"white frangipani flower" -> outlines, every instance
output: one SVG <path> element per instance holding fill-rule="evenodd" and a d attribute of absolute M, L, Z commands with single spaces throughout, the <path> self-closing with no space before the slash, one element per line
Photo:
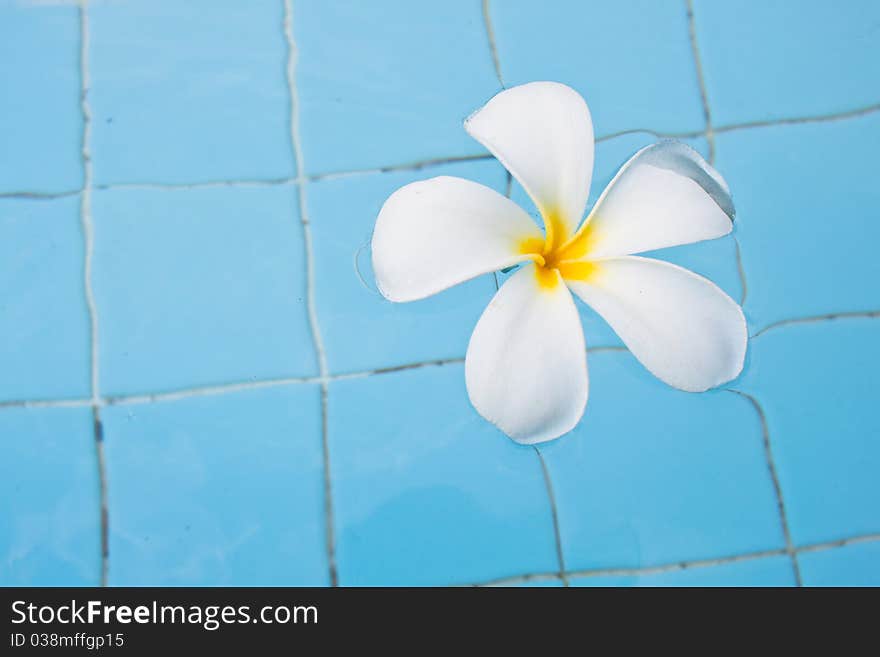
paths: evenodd
<path fill-rule="evenodd" d="M 746 323 L 740 306 L 713 283 L 679 266 L 632 254 L 720 237 L 732 231 L 733 206 L 726 183 L 697 152 L 678 142 L 663 142 L 642 149 L 623 166 L 582 223 L 593 168 L 594 136 L 589 109 L 579 93 L 560 83 L 536 82 L 502 91 L 466 120 L 464 128 L 499 160 L 529 193 L 544 221 L 543 233 L 521 207 L 492 189 L 464 179 L 442 176 L 404 186 L 389 197 L 378 216 L 372 241 L 373 264 L 379 291 L 392 302 L 418 300 L 477 276 L 524 263 L 499 289 L 476 325 L 467 350 L 465 368 L 467 391 L 476 410 L 518 443 L 531 444 L 553 439 L 571 430 L 583 416 L 588 394 L 586 352 L 581 322 L 571 291 L 598 312 L 651 374 L 684 391 L 701 392 L 737 377 L 743 366 L 747 342 Z"/>

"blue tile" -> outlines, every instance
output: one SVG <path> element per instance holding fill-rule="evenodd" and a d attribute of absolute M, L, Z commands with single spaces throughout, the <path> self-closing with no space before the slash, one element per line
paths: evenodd
<path fill-rule="evenodd" d="M 81 144 L 83 121 L 80 111 L 79 39 L 80 23 L 76 7 L 44 4 L 7 3 L 0 5 L 0 79 L 3 85 L 3 100 L 0 104 L 0 123 L 3 127 L 0 154 L 0 191 L 64 191 L 77 189 L 82 185 Z"/>
<path fill-rule="evenodd" d="M 90 361 L 89 324 L 85 301 L 83 263 L 84 246 L 79 223 L 79 198 L 74 197 L 55 200 L 0 200 L 0 336 L 0 399 L 44 399 L 84 396 L 89 394 Z"/>
<path fill-rule="evenodd" d="M 290 141 L 290 94 L 286 80 L 287 49 L 283 29 L 283 6 L 279 0 L 255 0 L 245 4 L 231 0 L 201 0 L 193 3 L 174 0 L 129 0 L 123 3 L 99 2 L 88 8 L 90 27 L 90 100 L 92 112 L 92 150 L 95 181 L 100 184 L 126 182 L 176 183 L 212 180 L 290 177 L 295 173 Z"/>
<path fill-rule="evenodd" d="M 730 184 L 737 206 L 737 226 L 748 287 L 745 312 L 753 327 L 758 328 L 783 319 L 837 312 L 880 308 L 880 263 L 873 247 L 880 239 L 880 223 L 876 209 L 880 204 L 880 188 L 875 184 L 875 143 L 880 137 L 880 114 L 842 122 L 776 127 L 733 132 L 718 136 L 719 167 Z"/>
<path fill-rule="evenodd" d="M 465 133 L 462 123 L 465 117 L 488 101 L 500 88 L 493 66 L 479 1 L 459 0 L 418 4 L 404 0 L 384 0 L 377 2 L 307 0 L 294 3 L 293 28 L 298 50 L 297 77 L 305 168 L 308 173 L 361 169 L 451 155 L 483 152 L 482 147 Z"/>
<path fill-rule="evenodd" d="M 101 392 L 119 394 L 261 378 L 312 375 L 317 372 L 307 317 L 304 251 L 294 188 L 285 186 L 266 188 L 213 188 L 167 191 L 127 189 L 97 192 L 92 199 L 95 228 L 93 283 L 100 321 Z"/>
<path fill-rule="evenodd" d="M 780 327 L 753 339 L 751 347 L 751 361 L 738 386 L 756 397 L 764 408 L 775 461 L 785 501 L 792 538 L 798 546 L 880 531 L 880 510 L 876 503 L 880 496 L 880 441 L 880 419 L 875 411 L 877 392 L 880 381 L 880 321 L 868 319 L 841 319 L 836 321 Z"/>
<path fill-rule="evenodd" d="M 558 569 L 550 507 L 539 460 L 533 449 L 518 446 L 477 415 L 468 402 L 462 365 L 448 365 L 331 383 L 329 394 L 329 438 L 341 585 L 438 585 L 476 583 L 528 572 L 546 572 Z"/>
<path fill-rule="evenodd" d="M 743 294 L 737 266 L 736 245 L 732 235 L 720 239 L 648 252 L 643 255 L 671 262 L 705 276 L 717 284 L 738 302 Z M 601 141 L 596 144 L 595 167 L 588 202 L 588 212 L 622 166 L 640 149 L 659 140 L 651 133 L 639 132 Z M 586 344 L 590 347 L 621 346 L 621 340 L 599 315 L 578 300 L 577 304 L 583 321 Z M 522 187 L 514 179 L 511 189 L 511 198 L 528 211 L 540 225 L 540 214 Z M 705 138 L 681 140 L 707 157 L 708 148 Z M 499 275 L 499 281 L 503 281 L 515 272 Z"/>
<path fill-rule="evenodd" d="M 423 171 L 348 177 L 308 185 L 308 205 L 314 241 L 316 305 L 330 371 L 334 373 L 365 370 L 435 359 L 463 357 L 473 328 L 496 290 L 492 275 L 481 277 L 421 301 L 399 304 L 385 300 L 377 291 L 371 265 L 369 243 L 377 215 L 386 198 L 398 188 L 413 181 L 440 175 L 454 175 L 480 182 L 503 192 L 505 177 L 500 165 L 492 161 L 442 166 Z"/>
<path fill-rule="evenodd" d="M 792 2 L 749 0 L 730 2 L 695 0 L 695 23 L 714 123 L 722 124 L 839 112 L 878 102 L 880 97 L 877 81 L 880 70 L 877 57 L 876 27 L 880 17 L 880 5 L 872 0 L 853 0 L 844 7 L 819 0 Z"/>
<path fill-rule="evenodd" d="M 591 108 L 597 136 L 629 129 L 647 129 L 676 132 L 702 130 L 704 122 L 695 65 L 689 41 L 685 5 L 681 2 L 653 2 L 646 0 L 628 0 L 613 2 L 548 3 L 529 0 L 506 0 L 491 3 L 491 12 L 502 73 L 506 86 L 512 86 L 536 80 L 555 80 L 572 86 L 582 94 Z"/>
<path fill-rule="evenodd" d="M 799 562 L 804 584 L 808 586 L 880 586 L 880 542 L 873 541 L 862 543 L 850 544 L 843 547 L 813 552 L 807 552 L 799 554 Z"/>
<path fill-rule="evenodd" d="M 321 444 L 320 392 L 316 385 L 299 385 L 146 405 L 110 406 L 103 413 L 110 492 L 110 583 L 114 585 L 326 585 L 328 576 L 324 538 L 323 491 Z"/>
<path fill-rule="evenodd" d="M 3 456 L 0 460 L 0 586 L 97 586 L 101 578 L 99 488 L 91 408 L 37 409 L 12 408 L 0 410 L 0 434 Z"/>
<path fill-rule="evenodd" d="M 764 455 L 760 421 L 748 402 L 734 393 L 722 391 L 694 394 L 674 390 L 650 376 L 628 352 L 602 352 L 589 355 L 591 390 L 584 418 L 572 433 L 542 448 L 554 483 L 565 562 L 570 569 L 650 566 L 688 560 L 713 558 L 782 547 L 783 542 L 773 489 Z"/>
<path fill-rule="evenodd" d="M 786 587 L 795 585 L 793 567 L 788 556 L 775 556 L 728 563 L 711 566 L 692 567 L 664 572 L 626 575 L 612 575 L 571 578 L 571 586 L 657 587 Z"/>

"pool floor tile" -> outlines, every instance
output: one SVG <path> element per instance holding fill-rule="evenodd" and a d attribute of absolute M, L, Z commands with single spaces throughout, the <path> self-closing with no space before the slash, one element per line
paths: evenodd
<path fill-rule="evenodd" d="M 305 255 L 295 189 L 289 185 L 265 188 L 227 187 L 176 190 L 125 189 L 96 192 L 92 200 L 95 229 L 93 284 L 99 316 L 101 391 L 114 395 L 270 378 L 317 375 L 317 364 L 307 317 Z"/>
<path fill-rule="evenodd" d="M 385 299 L 376 289 L 371 262 L 370 240 L 377 215 L 388 196 L 404 184 L 441 175 L 459 176 L 487 185 L 503 193 L 506 175 L 497 163 L 490 161 L 457 164 L 434 168 L 430 171 L 402 172 L 349 177 L 312 183 L 308 187 L 308 207 L 314 244 L 316 305 L 330 372 L 335 373 L 369 370 L 431 360 L 464 357 L 473 327 L 496 291 L 492 275 L 483 276 L 423 300 L 407 303 L 394 303 Z"/>
<path fill-rule="evenodd" d="M 479 1 L 461 0 L 427 3 L 390 0 L 376 2 L 307 0 L 293 3 L 293 32 L 299 52 L 296 75 L 302 127 L 302 148 L 307 174 L 362 169 L 453 155 L 485 152 L 482 146 L 463 131 L 463 120 L 501 89 L 494 70 Z"/>
<path fill-rule="evenodd" d="M 876 412 L 877 391 L 880 387 L 880 321 L 873 319 L 840 319 L 835 321 L 794 325 L 776 328 L 752 340 L 749 366 L 736 387 L 754 396 L 764 409 L 775 462 L 785 502 L 792 539 L 797 546 L 880 532 L 880 506 L 871 502 L 880 499 L 880 441 L 880 420 Z"/>
<path fill-rule="evenodd" d="M 621 0 L 603 3 L 587 2 L 570 3 L 536 2 L 529 0 L 501 0 L 490 3 L 490 11 L 503 79 L 508 87 L 538 80 L 552 80 L 570 85 L 584 96 L 591 109 L 596 134 L 601 136 L 624 130 L 645 129 L 670 132 L 702 130 L 704 122 L 696 70 L 689 40 L 685 2 L 649 2 L 642 0 Z"/>
<path fill-rule="evenodd" d="M 848 544 L 842 547 L 812 552 L 804 552 L 799 555 L 800 567 L 805 586 L 863 586 L 880 587 L 880 541 L 875 540 L 870 542 Z"/>
<path fill-rule="evenodd" d="M 477 415 L 470 405 L 465 390 L 463 366 L 448 365 L 331 383 L 329 391 L 329 441 L 341 585 L 437 585 L 477 583 L 527 572 L 558 571 L 551 509 L 539 459 L 532 448 L 518 446 Z"/>
<path fill-rule="evenodd" d="M 805 585 L 879 585 L 880 419 L 875 411 L 880 383 L 879 188 L 875 152 L 880 136 L 877 38 L 880 3 L 854 0 L 844 9 L 820 0 L 795 2 L 455 0 L 445 2 L 280 0 L 0 0 L 0 255 L 0 552 L 0 585 L 98 585 L 108 567 L 110 585 L 509 585 L 560 587 L 560 556 L 574 586 L 789 586 L 796 583 L 789 538 Z M 644 370 L 606 323 L 580 301 L 591 387 L 585 417 L 570 434 L 535 448 L 516 445 L 469 405 L 462 360 L 477 319 L 511 272 L 485 275 L 415 303 L 389 303 L 376 289 L 369 244 L 378 212 L 391 193 L 407 183 L 446 174 L 471 179 L 509 195 L 538 218 L 524 191 L 464 128 L 463 121 L 501 89 L 538 80 L 565 82 L 586 97 L 598 139 L 589 208 L 618 170 L 638 149 L 672 135 L 709 157 L 729 184 L 737 212 L 732 236 L 642 254 L 679 264 L 715 282 L 743 307 L 752 337 L 742 375 L 717 390 L 692 395 L 669 388 Z M 102 475 L 106 475 L 110 552 L 102 561 Z M 104 469 L 94 435 L 103 426 Z M 104 424 L 94 426 L 92 394 Z"/>
<path fill-rule="evenodd" d="M 321 438 L 320 391 L 316 385 L 306 384 L 144 405 L 111 406 L 102 411 L 107 460 L 110 510 L 110 584 L 115 585 L 252 585 L 256 586 L 327 585 Z"/>
<path fill-rule="evenodd" d="M 183 3 L 176 0 L 128 0 L 124 2 L 93 2 L 87 10 L 90 30 L 89 61 L 92 138 L 90 146 L 96 183 L 189 183 L 202 181 L 291 177 L 296 174 L 290 138 L 290 95 L 286 75 L 288 50 L 283 28 L 283 4 L 277 0 L 253 0 L 243 3 L 232 0 L 203 0 Z"/>
<path fill-rule="evenodd" d="M 759 418 L 747 400 L 731 392 L 719 391 L 697 394 L 676 391 L 648 375 L 629 352 L 602 352 L 589 354 L 590 396 L 584 418 L 571 434 L 541 447 L 554 484 L 566 567 L 571 570 L 626 567 L 635 568 L 776 549 L 785 545 L 772 484 L 765 457 Z"/>
<path fill-rule="evenodd" d="M 880 263 L 873 247 L 880 239 L 880 187 L 875 183 L 875 143 L 880 137 L 880 113 L 848 121 L 782 126 L 718 134 L 718 165 L 729 183 L 737 206 L 737 230 L 748 287 L 745 309 L 755 330 L 779 320 L 847 311 L 880 309 L 880 286 L 868 282 L 880 280 Z"/>
<path fill-rule="evenodd" d="M 0 4 L 0 78 L 3 86 L 0 119 L 2 130 L 0 153 L 0 192 L 61 192 L 80 189 L 83 179 L 81 139 L 83 122 L 80 107 L 81 86 L 79 65 L 80 49 L 80 21 L 77 9 L 73 4 L 5 2 Z"/>
<path fill-rule="evenodd" d="M 36 409 L 0 408 L 0 439 L 4 455 L 0 462 L 0 586 L 98 586 L 101 578 L 100 514 L 97 460 L 91 408 Z"/>
<path fill-rule="evenodd" d="M 772 556 L 712 565 L 703 565 L 655 573 L 623 575 L 601 575 L 586 577 L 571 577 L 571 586 L 658 587 L 789 587 L 796 585 L 791 559 L 787 556 Z"/>
<path fill-rule="evenodd" d="M 0 199 L 0 336 L 0 400 L 56 399 L 89 396 L 90 331 L 85 299 L 83 261 L 84 242 L 80 226 L 78 196 L 53 200 Z"/>
<path fill-rule="evenodd" d="M 845 7 L 820 0 L 792 2 L 757 0 L 739 0 L 735 2 L 718 2 L 714 0 L 694 0 L 695 26 L 713 119 L 716 125 L 808 116 L 845 111 L 880 102 L 880 89 L 877 84 L 876 26 L 880 20 L 880 5 L 873 0 L 850 0 Z"/>

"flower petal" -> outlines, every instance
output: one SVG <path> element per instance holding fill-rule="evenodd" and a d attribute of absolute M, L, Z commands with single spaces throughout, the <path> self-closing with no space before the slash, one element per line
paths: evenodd
<path fill-rule="evenodd" d="M 721 237 L 731 231 L 734 208 L 727 185 L 718 173 L 694 150 L 682 143 L 667 141 L 648 146 L 636 153 L 622 168 L 604 191 L 587 220 L 590 257 L 625 255 Z"/>
<path fill-rule="evenodd" d="M 741 308 L 714 283 L 686 269 L 658 260 L 633 256 L 600 259 L 585 281 L 567 280 L 571 289 L 606 320 L 636 357 L 653 374 L 673 387 L 692 392 L 703 391 L 735 378 L 742 370 L 747 344 L 747 328 Z"/>
<path fill-rule="evenodd" d="M 476 276 L 514 265 L 530 258 L 519 253 L 519 246 L 524 239 L 541 237 L 540 230 L 524 210 L 504 196 L 487 187 L 464 179 L 444 176 L 409 184 L 399 189 L 387 199 L 378 216 L 372 240 L 372 260 L 378 288 L 385 297 L 393 301 L 410 301 L 426 297 Z"/>
<path fill-rule="evenodd" d="M 467 388 L 472 403 L 479 413 L 519 443 L 531 444 L 553 439 L 571 430 L 582 417 L 587 400 L 588 386 L 585 346 L 579 314 L 569 291 L 554 271 L 554 280 L 539 282 L 534 265 L 528 265 L 512 276 L 499 290 L 477 323 L 467 350 L 465 370 Z"/>
<path fill-rule="evenodd" d="M 565 230 L 565 237 L 572 233 L 582 218 L 588 195 L 593 166 L 594 140 L 591 116 L 583 98 L 571 88 L 556 82 L 533 82 L 502 91 L 465 121 L 465 129 L 497 158 L 521 184 L 533 200 L 548 224 L 559 223 L 558 230 Z M 554 226 L 547 225 L 548 239 L 553 239 L 549 235 Z"/>

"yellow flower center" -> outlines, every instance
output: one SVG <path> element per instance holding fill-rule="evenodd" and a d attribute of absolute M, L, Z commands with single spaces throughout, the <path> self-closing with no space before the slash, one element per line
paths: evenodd
<path fill-rule="evenodd" d="M 541 288 L 552 289 L 559 284 L 560 279 L 587 281 L 596 274 L 599 268 L 598 263 L 589 259 L 588 255 L 595 241 L 595 237 L 588 224 L 582 224 L 574 234 L 569 235 L 564 223 L 556 212 L 544 213 L 545 238 L 526 238 L 519 242 L 519 253 L 531 256 L 536 268 L 536 276 Z"/>

